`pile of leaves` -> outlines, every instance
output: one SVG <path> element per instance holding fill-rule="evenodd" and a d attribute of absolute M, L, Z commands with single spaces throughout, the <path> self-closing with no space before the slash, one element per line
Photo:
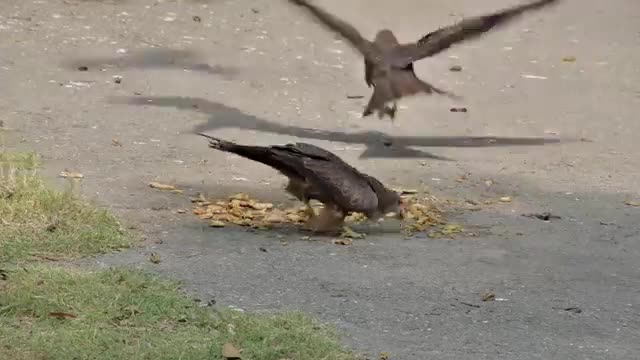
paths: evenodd
<path fill-rule="evenodd" d="M 196 205 L 192 212 L 201 219 L 211 221 L 210 225 L 213 227 L 223 227 L 227 224 L 232 224 L 261 229 L 267 229 L 276 224 L 282 224 L 286 223 L 295 224 L 302 224 L 308 220 L 308 215 L 304 212 L 305 207 L 280 209 L 276 207 L 271 203 L 263 202 L 253 199 L 249 195 L 242 193 L 231 196 L 225 200 L 207 200 L 202 196 L 191 201 Z"/>
<path fill-rule="evenodd" d="M 281 224 L 302 225 L 310 218 L 304 206 L 298 207 L 280 208 L 269 202 L 264 202 L 251 198 L 248 194 L 240 193 L 231 196 L 226 199 L 208 200 L 201 195 L 193 200 L 194 205 L 193 214 L 204 220 L 210 221 L 210 226 L 221 228 L 229 224 L 267 230 Z M 413 195 L 404 197 L 409 205 L 405 220 L 405 231 L 412 232 L 422 232 L 433 226 L 445 224 L 442 212 L 434 205 L 432 199 L 422 198 Z M 367 221 L 365 214 L 353 213 L 344 220 L 348 224 L 358 224 Z M 321 204 L 313 207 L 316 214 L 322 208 Z"/>

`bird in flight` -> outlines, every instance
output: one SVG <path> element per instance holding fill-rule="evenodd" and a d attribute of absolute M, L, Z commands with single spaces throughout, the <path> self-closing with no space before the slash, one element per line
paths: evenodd
<path fill-rule="evenodd" d="M 288 0 L 305 8 L 326 27 L 342 36 L 364 57 L 366 82 L 369 87 L 374 87 L 373 93 L 363 113 L 363 117 L 369 116 L 375 111 L 381 120 L 387 114 L 393 122 L 397 109 L 397 100 L 403 97 L 424 93 L 429 94 L 435 93 L 453 98 L 461 98 L 450 92 L 436 87 L 418 78 L 414 72 L 413 63 L 424 58 L 433 56 L 449 48 L 454 44 L 478 37 L 498 26 L 503 25 L 527 11 L 536 10 L 560 0 L 539 0 L 511 7 L 490 14 L 463 19 L 457 23 L 431 32 L 413 43 L 400 44 L 391 30 L 385 29 L 378 31 L 373 42 L 366 39 L 350 24 L 305 0 Z M 394 106 L 387 106 L 391 101 Z"/>
<path fill-rule="evenodd" d="M 376 220 L 391 212 L 396 212 L 398 219 L 403 219 L 407 206 L 398 193 L 385 187 L 379 180 L 359 171 L 345 162 L 336 155 L 315 145 L 304 143 L 292 143 L 284 145 L 260 146 L 241 145 L 200 133 L 198 134 L 208 139 L 210 148 L 238 155 L 274 168 L 289 179 L 286 191 L 305 203 L 310 216 L 309 227 L 315 232 L 328 232 L 338 230 L 344 224 L 344 219 L 349 213 L 356 212 L 365 214 L 369 220 Z M 308 203 L 311 199 L 324 203 L 324 209 L 317 217 Z"/>

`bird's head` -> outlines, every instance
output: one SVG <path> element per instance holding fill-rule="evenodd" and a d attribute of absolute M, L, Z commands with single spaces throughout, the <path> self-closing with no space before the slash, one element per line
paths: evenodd
<path fill-rule="evenodd" d="M 384 214 L 395 213 L 395 218 L 402 220 L 405 218 L 408 210 L 408 204 L 397 192 L 389 190 L 389 192 L 385 200 L 386 201 L 382 201 L 381 212 Z"/>
<path fill-rule="evenodd" d="M 398 41 L 397 39 L 391 30 L 387 29 L 383 29 L 378 32 L 375 37 L 375 43 L 379 44 L 380 45 L 384 45 L 393 46 L 398 45 Z"/>
<path fill-rule="evenodd" d="M 409 209 L 409 205 L 408 204 L 404 199 L 400 198 L 399 197 L 396 214 L 396 218 L 399 220 L 404 220 Z"/>

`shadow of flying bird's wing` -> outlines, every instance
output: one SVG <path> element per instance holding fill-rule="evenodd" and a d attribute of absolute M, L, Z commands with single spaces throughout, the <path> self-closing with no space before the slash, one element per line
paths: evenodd
<path fill-rule="evenodd" d="M 414 62 L 426 57 L 432 56 L 445 50 L 457 43 L 479 37 L 498 26 L 504 25 L 526 12 L 532 10 L 536 10 L 559 1 L 560 0 L 539 0 L 532 2 L 512 7 L 486 15 L 468 18 L 450 26 L 445 27 L 432 32 L 424 36 L 415 43 L 401 45 L 394 49 L 390 60 L 393 67 L 403 68 Z"/>
<path fill-rule="evenodd" d="M 309 12 L 327 28 L 339 34 L 343 37 L 367 59 L 372 62 L 376 62 L 379 61 L 375 55 L 371 42 L 364 38 L 358 30 L 348 23 L 305 0 L 289 0 L 290 2 L 306 8 Z"/>

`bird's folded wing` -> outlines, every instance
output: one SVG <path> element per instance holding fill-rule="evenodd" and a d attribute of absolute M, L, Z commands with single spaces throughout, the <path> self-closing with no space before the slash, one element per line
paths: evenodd
<path fill-rule="evenodd" d="M 358 50 L 363 56 L 373 62 L 381 61 L 375 55 L 374 49 L 371 45 L 372 43 L 363 37 L 360 32 L 347 22 L 304 0 L 290 0 L 291 2 L 304 7 L 323 24 L 329 29 L 339 34 L 349 42 L 351 46 Z"/>
<path fill-rule="evenodd" d="M 363 212 L 376 209 L 378 203 L 377 196 L 371 188 L 366 178 L 347 165 L 334 161 L 324 161 L 312 159 L 305 159 L 304 164 L 307 172 L 306 177 L 309 182 L 322 193 L 324 198 L 344 210 L 359 211 Z"/>
<path fill-rule="evenodd" d="M 324 149 L 314 145 L 313 144 L 298 142 L 299 143 L 282 145 L 272 146 L 272 148 L 277 149 L 302 156 L 313 158 L 328 160 L 338 157 L 336 155 Z"/>
<path fill-rule="evenodd" d="M 497 26 L 504 25 L 526 12 L 531 10 L 535 10 L 559 1 L 560 0 L 540 0 L 512 7 L 487 15 L 468 18 L 450 26 L 439 29 L 424 36 L 415 43 L 402 45 L 393 50 L 393 54 L 389 60 L 394 67 L 403 68 L 407 66 L 411 63 L 426 57 L 432 56 L 447 49 L 456 43 L 477 38 Z"/>

